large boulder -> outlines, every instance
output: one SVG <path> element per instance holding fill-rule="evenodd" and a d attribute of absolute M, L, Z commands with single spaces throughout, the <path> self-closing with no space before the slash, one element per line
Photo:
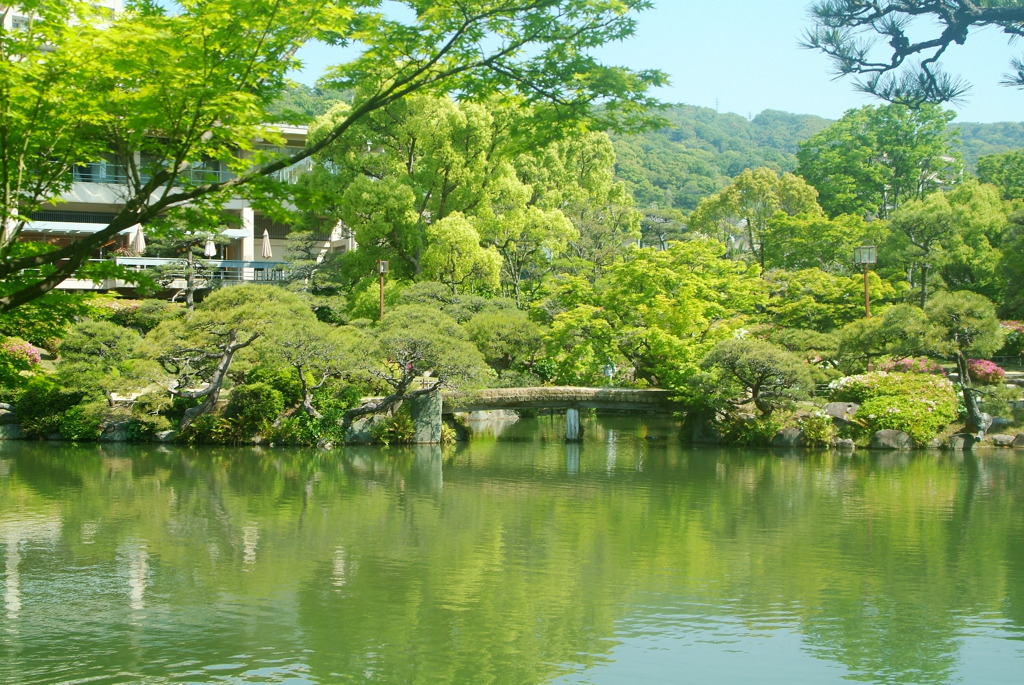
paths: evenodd
<path fill-rule="evenodd" d="M 912 449 L 914 445 L 913 439 L 905 432 L 892 429 L 884 429 L 878 431 L 872 436 L 871 445 L 871 449 L 898 450 Z"/>
<path fill-rule="evenodd" d="M 719 444 L 723 439 L 717 427 L 718 422 L 716 412 L 711 410 L 688 412 L 685 416 L 681 431 L 683 441 L 701 444 Z"/>
<path fill-rule="evenodd" d="M 860 408 L 859 404 L 851 402 L 833 402 L 825 405 L 824 412 L 831 417 L 836 424 L 845 424 L 849 422 Z"/>
<path fill-rule="evenodd" d="M 793 427 L 787 427 L 779 430 L 772 439 L 771 446 L 778 448 L 790 448 L 803 446 L 805 441 L 804 434 L 799 428 Z"/>
<path fill-rule="evenodd" d="M 24 438 L 24 434 L 21 428 L 18 424 L 0 424 L 0 440 L 16 440 Z"/>
<path fill-rule="evenodd" d="M 17 418 L 15 414 L 12 410 L 0 407 L 0 425 L 8 425 L 17 423 Z"/>
<path fill-rule="evenodd" d="M 171 443 L 176 441 L 178 436 L 178 431 L 173 429 L 169 430 L 159 431 L 154 434 L 154 438 L 157 442 L 166 443 Z"/>
<path fill-rule="evenodd" d="M 967 451 L 972 450 L 974 446 L 978 443 L 978 439 L 975 434 L 967 433 L 957 433 L 949 437 L 949 449 L 956 451 Z"/>
<path fill-rule="evenodd" d="M 1007 434 L 1001 434 L 997 433 L 995 434 L 989 434 L 988 439 L 997 447 L 1010 447 L 1014 444 L 1015 436 Z"/>
<path fill-rule="evenodd" d="M 1012 420 L 1006 417 L 996 416 L 998 417 L 993 417 L 992 422 L 988 430 L 992 432 L 1001 432 L 1013 424 Z"/>
<path fill-rule="evenodd" d="M 371 430 L 374 426 L 385 423 L 389 417 L 382 415 L 372 415 L 356 420 L 350 427 L 346 436 L 346 444 L 365 445 L 373 444 L 374 440 Z"/>
<path fill-rule="evenodd" d="M 123 421 L 105 425 L 99 437 L 99 442 L 126 442 L 129 440 L 128 431 L 128 422 Z"/>
<path fill-rule="evenodd" d="M 837 451 L 844 452 L 852 452 L 856 450 L 856 443 L 851 439 L 848 438 L 844 439 L 838 439 L 836 442 L 835 447 Z"/>

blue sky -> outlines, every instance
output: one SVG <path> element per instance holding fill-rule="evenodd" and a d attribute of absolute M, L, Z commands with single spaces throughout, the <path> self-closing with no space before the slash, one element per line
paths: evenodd
<path fill-rule="evenodd" d="M 752 117 L 766 108 L 838 119 L 846 110 L 879 101 L 854 91 L 850 80 L 833 80 L 830 61 L 822 54 L 797 47 L 802 33 L 811 25 L 807 17 L 808 0 L 655 0 L 655 8 L 638 15 L 638 33 L 629 41 L 604 47 L 599 54 L 605 62 L 637 68 L 657 68 L 669 73 L 673 85 L 655 93 L 665 102 L 692 104 Z M 1024 53 L 1024 46 L 1009 47 L 1003 34 L 989 29 L 972 33 L 966 44 L 947 52 L 946 69 L 962 75 L 974 85 L 963 104 L 952 107 L 962 122 L 1024 121 L 1024 90 L 998 85 L 1012 55 Z M 309 66 L 299 79 L 308 83 L 314 81 L 327 57 L 320 50 L 309 49 L 299 54 Z"/>

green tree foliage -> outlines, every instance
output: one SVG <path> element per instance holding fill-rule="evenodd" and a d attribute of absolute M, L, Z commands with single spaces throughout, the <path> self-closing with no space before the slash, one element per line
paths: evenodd
<path fill-rule="evenodd" d="M 427 228 L 428 246 L 423 252 L 422 263 L 424 275 L 446 285 L 455 293 L 462 291 L 477 292 L 492 292 L 498 290 L 502 259 L 497 249 L 481 247 L 480 235 L 470 220 L 460 213 L 454 213 L 434 223 Z"/>
<path fill-rule="evenodd" d="M 648 248 L 630 250 L 622 263 L 614 265 L 592 290 L 572 278 L 552 285 L 551 297 L 537 308 L 552 318 L 547 340 L 548 354 L 557 367 L 554 377 L 557 382 L 606 385 L 605 366 L 618 367 L 617 381 L 631 379 L 659 387 L 687 390 L 687 379 L 696 371 L 698 362 L 717 341 L 728 336 L 745 324 L 765 300 L 765 289 L 756 267 L 723 258 L 725 246 L 711 238 L 670 244 L 668 251 Z"/>
<path fill-rule="evenodd" d="M 238 429 L 243 435 L 264 434 L 270 430 L 271 426 L 284 410 L 284 398 L 280 391 L 265 383 L 257 382 L 238 386 L 232 389 L 224 414 L 226 417 L 234 420 Z"/>
<path fill-rule="evenodd" d="M 640 214 L 634 207 L 633 199 L 626 186 L 614 179 L 615 151 L 607 135 L 602 133 L 591 133 L 555 142 L 549 149 L 526 159 L 520 177 L 538 193 L 537 205 L 544 210 L 558 210 L 568 218 L 575 230 L 575 235 L 567 234 L 570 255 L 586 264 L 575 270 L 588 273 L 592 279 L 598 277 L 606 267 L 620 259 L 625 246 L 636 242 L 640 237 Z"/>
<path fill-rule="evenodd" d="M 539 326 L 528 318 L 525 312 L 515 309 L 482 311 L 465 323 L 464 327 L 470 340 L 474 343 L 490 367 L 499 372 L 508 371 L 514 368 L 529 369 L 536 360 L 543 348 L 543 339 Z"/>
<path fill-rule="evenodd" d="M 58 348 L 60 359 L 57 369 L 57 376 L 66 387 L 104 395 L 112 407 L 113 401 L 111 395 L 115 392 L 125 393 L 137 388 L 132 387 L 147 384 L 147 377 L 133 379 L 130 361 L 138 355 L 142 337 L 138 332 L 107 321 L 87 320 L 73 326 L 67 333 Z"/>
<path fill-rule="evenodd" d="M 606 313 L 602 308 L 592 305 L 582 304 L 556 315 L 545 337 L 548 362 L 544 374 L 558 384 L 586 386 L 600 386 L 609 384 L 612 380 L 605 371 L 624 364 L 625 360 L 615 345 L 615 330 L 609 321 Z"/>
<path fill-rule="evenodd" d="M 838 331 L 838 357 L 847 371 L 863 371 L 869 369 L 874 361 L 882 357 L 897 361 L 924 354 L 933 354 L 936 350 L 937 335 L 922 309 L 909 304 L 897 304 L 886 308 L 876 316 L 854 320 Z"/>
<path fill-rule="evenodd" d="M 886 264 L 899 265 L 904 268 L 910 286 L 917 289 L 921 308 L 929 296 L 929 277 L 942 261 L 945 247 L 955 238 L 957 227 L 946 195 L 937 191 L 920 200 L 912 200 L 895 212 L 890 223 L 891 230 L 882 246 L 880 257 Z"/>
<path fill-rule="evenodd" d="M 958 185 L 947 194 L 957 232 L 946 251 L 939 272 L 946 286 L 952 290 L 967 290 L 979 293 L 998 303 L 1003 296 L 997 273 L 998 265 L 1002 257 L 1002 248 L 1007 226 L 1007 206 L 1001 201 L 996 187 L 969 180 Z"/>
<path fill-rule="evenodd" d="M 970 292 L 959 291 L 940 293 L 929 301 L 925 310 L 928 318 L 935 326 L 941 337 L 940 350 L 956 362 L 967 416 L 967 427 L 971 432 L 981 430 L 982 422 L 977 393 L 972 387 L 967 364 L 968 357 L 988 357 L 1001 347 L 1004 334 L 999 324 L 993 304 L 983 296 Z"/>
<path fill-rule="evenodd" d="M 768 220 L 764 252 L 766 269 L 778 269 L 799 270 L 816 268 L 831 273 L 847 275 L 857 268 L 852 262 L 854 247 L 873 243 L 878 229 L 858 216 L 842 215 L 830 219 L 822 214 L 796 214 L 777 213 Z"/>
<path fill-rule="evenodd" d="M 797 147 L 835 122 L 817 117 L 766 110 L 749 121 L 743 117 L 685 105 L 674 105 L 660 112 L 665 121 L 663 128 L 625 135 L 612 135 L 617 157 L 616 175 L 627 186 L 638 208 L 645 212 L 673 209 L 692 211 L 702 199 L 720 190 L 745 169 L 764 167 L 791 172 L 797 170 Z M 1024 148 L 1024 124 L 1009 122 L 979 124 L 958 121 L 959 142 L 953 134 L 953 150 L 962 154 L 966 168 L 973 171 L 980 157 Z M 830 208 L 823 202 L 830 215 L 842 214 L 846 210 Z M 658 244 L 645 237 L 645 245 Z"/>
<path fill-rule="evenodd" d="M 826 127 L 829 122 L 818 117 L 766 110 L 750 120 L 740 116 L 687 105 L 675 105 L 663 111 L 664 126 L 656 130 L 614 137 L 618 177 L 625 182 L 640 208 L 664 210 L 671 209 L 693 211 L 701 199 L 728 185 L 729 181 L 746 169 L 767 167 L 780 171 L 793 171 L 796 165 L 795 154 L 798 143 Z"/>
<path fill-rule="evenodd" d="M 970 31 L 993 27 L 1007 35 L 1011 40 L 1024 34 L 1024 9 L 1017 0 L 988 0 L 984 2 L 969 0 L 945 0 L 938 2 L 926 0 L 820 0 L 810 8 L 815 26 L 805 34 L 805 46 L 820 50 L 833 59 L 836 74 L 863 76 L 855 82 L 858 89 L 889 101 L 915 106 L 928 102 L 957 101 L 969 90 L 969 84 L 943 71 L 940 60 L 947 50 L 966 41 Z M 1004 85 L 1024 86 L 1024 63 L 1016 59 L 1011 62 L 1011 73 L 1004 75 Z"/>
<path fill-rule="evenodd" d="M 251 345 L 276 323 L 285 322 L 297 327 L 311 324 L 315 319 L 308 305 L 296 294 L 277 287 L 256 285 L 239 285 L 214 291 L 194 310 L 179 318 L 164 321 L 146 336 L 148 354 L 157 360 L 174 380 L 170 392 L 177 397 L 192 400 L 202 400 L 201 404 L 186 411 L 181 426 L 186 426 L 197 416 L 211 412 L 216 405 L 221 389 L 237 353 Z"/>
<path fill-rule="evenodd" d="M 147 245 L 148 256 L 170 259 L 146 271 L 146 276 L 162 288 L 168 288 L 182 284 L 171 298 L 172 303 L 182 299 L 187 309 L 194 309 L 196 292 L 211 287 L 213 278 L 213 268 L 204 258 L 208 241 L 215 245 L 226 245 L 230 240 L 221 234 L 232 218 L 226 214 L 220 216 L 203 211 L 196 207 L 185 206 L 171 211 L 165 216 L 159 218 L 149 226 L 157 229 Z"/>
<path fill-rule="evenodd" d="M 267 121 L 275 123 L 286 123 L 294 125 L 307 125 L 320 116 L 324 115 L 337 102 L 352 102 L 352 93 L 327 87 L 311 86 L 298 83 L 290 83 L 282 91 L 277 100 L 266 107 Z"/>
<path fill-rule="evenodd" d="M 382 13 L 382 1 L 325 4 L 319 0 L 225 0 L 167 3 L 139 0 L 118 15 L 94 22 L 99 15 L 88 3 L 71 0 L 58 3 L 30 3 L 36 19 L 26 30 L 4 31 L 0 37 L 0 176 L 7 180 L 0 187 L 0 276 L 7 286 L 0 295 L 0 312 L 9 310 L 44 294 L 73 273 L 93 278 L 112 272 L 109 262 L 86 267 L 89 256 L 110 238 L 136 224 L 146 225 L 169 208 L 192 202 L 215 206 L 239 194 L 261 200 L 286 191 L 270 175 L 318 152 L 346 134 L 365 117 L 418 92 L 457 92 L 466 100 L 502 95 L 523 104 L 535 104 L 534 123 L 552 128 L 567 120 L 594 117 L 599 124 L 636 123 L 645 118 L 646 88 L 665 82 L 662 73 L 603 66 L 591 54 L 602 43 L 628 38 L 635 29 L 633 13 L 649 6 L 648 0 L 557 0 L 550 2 L 471 0 L 440 0 L 427 9 L 414 0 L 394 3 L 411 11 Z M 280 100 L 298 48 L 315 38 L 333 45 L 356 44 L 363 50 L 348 62 L 330 67 L 322 86 L 355 93 L 351 107 L 304 150 L 289 154 L 256 150 L 257 141 L 280 145 L 284 139 L 264 124 L 268 110 Z M 124 170 L 124 206 L 106 227 L 61 246 L 29 254 L 16 246 L 26 218 L 69 188 L 73 166 L 106 158 Z M 212 160 L 235 173 L 230 180 L 186 172 L 200 169 Z M 599 99 L 604 105 L 597 113 L 592 106 Z"/>
<path fill-rule="evenodd" d="M 1007 200 L 1016 199 L 1024 199 L 1024 150 L 1016 150 L 1008 152 L 987 155 L 979 159 L 977 163 L 977 174 L 980 181 L 998 187 L 1003 199 Z"/>
<path fill-rule="evenodd" d="M 346 412 L 345 419 L 346 425 L 359 416 L 388 410 L 404 399 L 443 388 L 471 387 L 482 382 L 491 375 L 482 355 L 468 339 L 464 330 L 455 320 L 436 309 L 424 306 L 406 305 L 397 307 L 387 313 L 384 320 L 374 334 L 374 344 L 367 356 L 363 358 L 362 370 L 382 385 L 389 394 L 380 400 Z"/>
<path fill-rule="evenodd" d="M 775 270 L 764 273 L 771 294 L 766 311 L 772 322 L 785 327 L 805 329 L 826 333 L 865 316 L 863 275 L 835 275 L 817 268 L 795 271 Z M 869 284 L 872 300 L 876 302 L 890 298 L 895 292 L 894 288 L 872 272 L 869 276 Z"/>
<path fill-rule="evenodd" d="M 997 268 L 1001 297 L 1000 313 L 1006 318 L 1018 320 L 1024 319 L 1024 290 L 1021 286 L 1024 281 L 1024 211 L 1009 214 L 1001 258 Z"/>
<path fill-rule="evenodd" d="M 955 132 L 948 127 L 955 114 L 933 105 L 912 109 L 899 105 L 878 106 L 869 106 L 847 111 L 840 120 L 801 144 L 797 156 L 797 173 L 818 190 L 820 204 L 831 217 L 841 214 L 868 215 L 884 218 L 906 201 L 917 199 L 956 180 L 962 166 L 954 150 Z"/>
<path fill-rule="evenodd" d="M 322 165 L 304 179 L 304 190 L 313 212 L 343 221 L 352 230 L 361 249 L 342 258 L 340 266 L 348 283 L 365 276 L 379 259 L 389 259 L 395 278 L 439 280 L 456 289 L 494 290 L 500 278 L 504 291 L 522 301 L 524 281 L 534 286 L 571 247 L 574 255 L 600 265 L 612 261 L 625 243 L 637 237 L 638 216 L 623 186 L 613 180 L 614 153 L 605 133 L 574 133 L 554 142 L 538 137 L 531 148 L 524 143 L 535 108 L 501 105 L 495 99 L 485 103 L 455 102 L 446 97 L 418 96 L 393 105 L 367 118 L 352 134 L 328 148 L 320 158 Z M 312 132 L 313 140 L 349 110 L 342 104 L 318 121 Z"/>
<path fill-rule="evenodd" d="M 737 408 L 752 402 L 763 417 L 768 417 L 776 410 L 797 399 L 805 398 L 813 388 L 813 380 L 809 366 L 796 355 L 780 347 L 765 341 L 749 338 L 731 338 L 719 341 L 700 363 L 702 368 L 715 371 L 720 382 L 717 394 L 727 404 Z"/>
<path fill-rule="evenodd" d="M 789 173 L 779 174 L 770 168 L 762 167 L 754 170 L 745 170 L 728 186 L 721 191 L 701 201 L 689 219 L 689 230 L 700 232 L 725 241 L 732 245 L 741 245 L 753 255 L 755 261 L 764 269 L 770 236 L 769 223 L 776 214 L 817 216 L 822 212 L 816 201 L 817 191 L 798 177 Z"/>
<path fill-rule="evenodd" d="M 0 334 L 24 339 L 38 346 L 52 348 L 55 342 L 61 338 L 68 327 L 78 320 L 101 315 L 102 300 L 92 293 L 80 293 L 61 291 L 51 291 L 27 304 L 13 310 L 0 314 Z M 6 286 L 0 281 L 0 291 Z"/>
<path fill-rule="evenodd" d="M 934 275 L 951 288 L 975 291 L 994 298 L 1001 295 L 995 272 L 1001 256 L 998 246 L 1002 241 L 1006 220 L 1005 211 L 994 187 L 967 181 L 948 193 L 935 192 L 922 199 L 909 202 L 894 213 L 889 224 L 891 230 L 881 246 L 879 258 L 884 264 L 901 268 L 906 272 L 910 285 L 918 290 L 922 307 L 929 294 L 929 279 Z"/>
<path fill-rule="evenodd" d="M 300 401 L 304 412 L 315 420 L 323 417 L 316 405 L 316 396 L 333 379 L 350 378 L 360 365 L 365 365 L 363 358 L 369 351 L 370 344 L 363 332 L 350 326 L 337 327 L 315 320 L 310 316 L 304 316 L 298 319 L 293 318 L 276 321 L 268 327 L 263 338 L 259 342 L 257 352 L 266 365 L 280 364 L 291 369 L 298 380 Z"/>
<path fill-rule="evenodd" d="M 640 247 L 656 247 L 660 249 L 667 249 L 670 242 L 682 239 L 686 232 L 686 219 L 680 210 L 672 209 L 662 210 L 658 209 L 647 209 L 642 211 Z"/>

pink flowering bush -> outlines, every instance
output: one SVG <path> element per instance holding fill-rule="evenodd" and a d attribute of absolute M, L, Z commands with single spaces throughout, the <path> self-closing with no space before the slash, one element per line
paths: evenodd
<path fill-rule="evenodd" d="M 875 367 L 880 371 L 891 371 L 903 373 L 931 374 L 946 375 L 945 369 L 939 364 L 925 357 L 918 358 L 908 358 L 897 360 L 889 360 L 882 362 Z"/>
<path fill-rule="evenodd" d="M 1004 370 L 993 362 L 987 360 L 969 359 L 967 363 L 968 373 L 972 381 L 983 384 L 991 385 L 1000 384 L 1004 381 L 1005 374 Z"/>
<path fill-rule="evenodd" d="M 7 389 L 12 389 L 23 384 L 28 379 L 22 372 L 30 371 L 41 363 L 41 353 L 39 349 L 27 342 L 18 338 L 8 338 L 0 342 L 0 387 Z"/>
<path fill-rule="evenodd" d="M 16 338 L 9 338 L 0 344 L 0 351 L 12 359 L 15 359 L 26 365 L 26 368 L 40 364 L 41 360 L 41 354 L 40 350 L 31 344 L 23 340 Z"/>

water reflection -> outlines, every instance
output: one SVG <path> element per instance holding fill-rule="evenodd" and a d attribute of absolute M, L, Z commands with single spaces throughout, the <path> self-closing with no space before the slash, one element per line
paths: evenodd
<path fill-rule="evenodd" d="M 490 682 L 494 683 L 676 681 L 682 671 L 694 680 L 786 682 L 1015 682 L 1024 653 L 1023 468 L 1011 451 L 969 458 L 934 453 L 885 457 L 683 448 L 670 438 L 672 426 L 621 420 L 589 421 L 582 445 L 564 443 L 564 427 L 546 417 L 509 426 L 499 437 L 452 448 L 355 449 L 334 451 L 60 447 L 38 444 L 0 444 L 0 549 L 2 553 L 5 643 L 0 644 L 0 682 L 56 682 L 109 678 L 153 682 Z"/>

